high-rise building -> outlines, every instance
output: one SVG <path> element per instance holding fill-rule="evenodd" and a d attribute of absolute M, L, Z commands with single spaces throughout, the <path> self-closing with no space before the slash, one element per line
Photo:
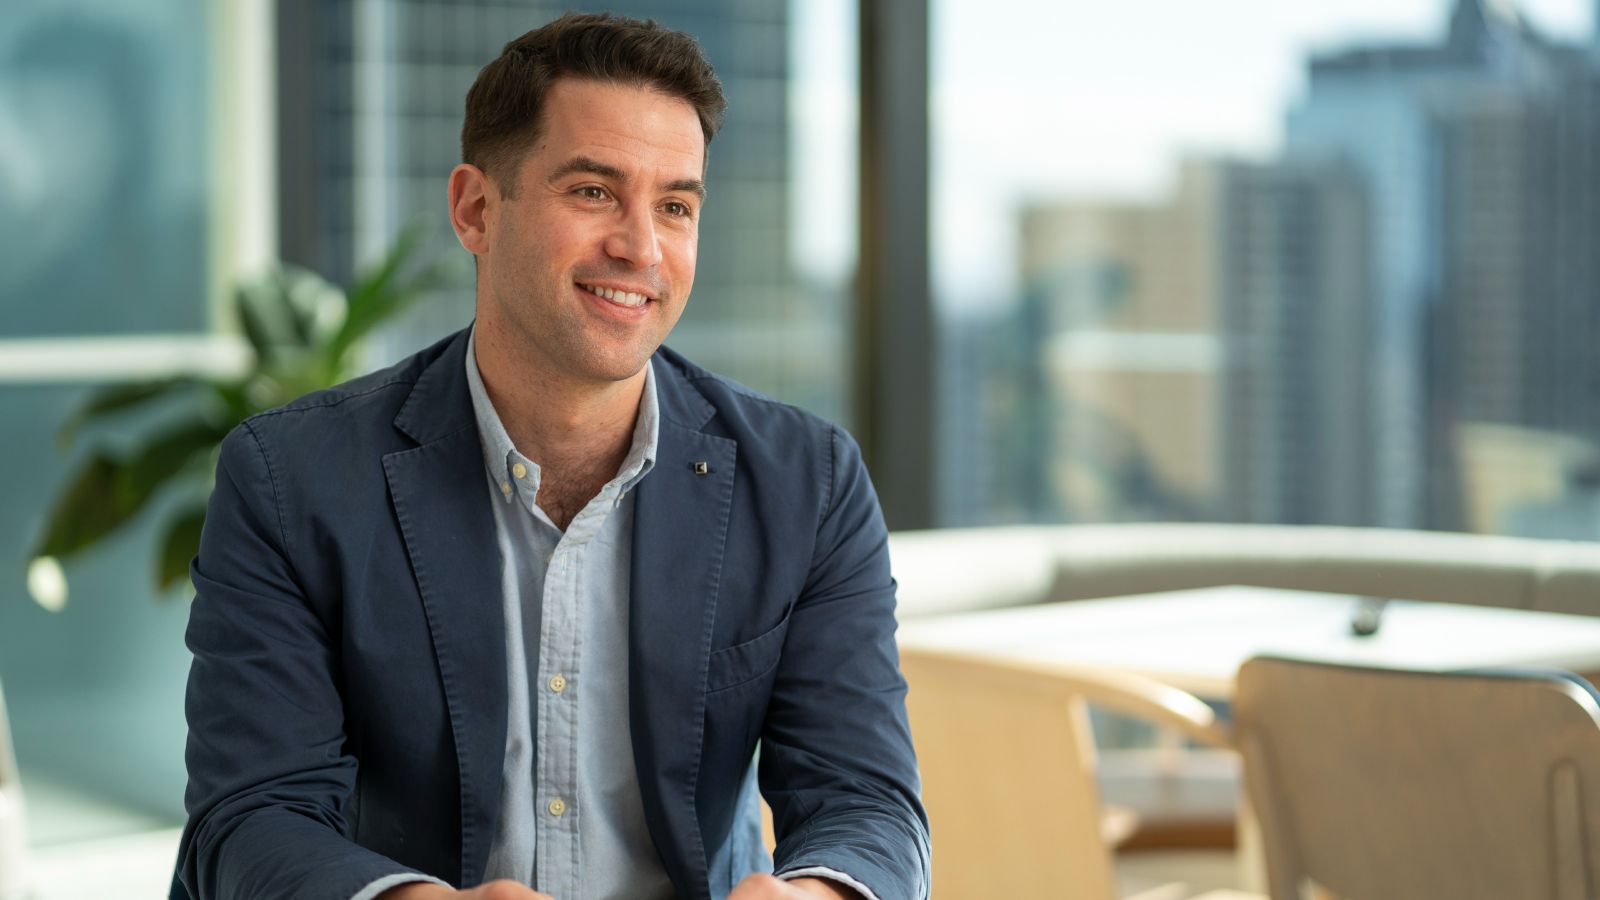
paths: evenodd
<path fill-rule="evenodd" d="M 1034 332 L 996 303 L 990 307 L 946 312 L 939 320 L 937 383 L 938 412 L 939 522 L 940 526 L 970 526 L 1058 521 L 1063 516 L 1056 498 L 1045 488 L 1049 448 L 1044 436 L 1049 426 L 1048 397 L 1043 387 Z"/>
<path fill-rule="evenodd" d="M 1182 168 L 1174 195 L 1158 203 L 1071 203 L 1031 208 L 1022 216 L 1023 344 L 1032 348 L 1035 408 L 1021 409 L 1011 428 L 1035 432 L 1025 445 L 1038 448 L 1036 495 L 1059 517 L 1081 520 L 1218 518 L 1245 522 L 1362 524 L 1370 515 L 1361 490 L 1371 465 L 1365 404 L 1369 365 L 1365 251 L 1366 209 L 1360 181 L 1349 167 L 1337 164 L 1189 160 Z"/>
<path fill-rule="evenodd" d="M 1442 41 L 1422 46 L 1361 46 L 1312 58 L 1307 95 L 1288 113 L 1286 151 L 1276 161 L 1190 163 L 1175 197 L 1158 204 L 1079 203 L 1029 209 L 1022 216 L 1021 364 L 1008 375 L 1025 400 L 1013 401 L 1011 426 L 1027 451 L 1008 455 L 1018 498 L 1033 497 L 1039 515 L 1070 519 L 1183 518 L 1195 511 L 1236 521 L 1400 526 L 1555 534 L 1568 523 L 1594 519 L 1568 510 L 1563 497 L 1589 494 L 1600 477 L 1600 354 L 1600 211 L 1600 47 L 1563 46 L 1540 35 L 1508 5 L 1456 0 Z M 1569 537 L 1600 537 L 1588 526 Z"/>
<path fill-rule="evenodd" d="M 1191 519 L 1212 514 L 1217 500 L 1217 389 L 1218 361 L 1213 234 L 1216 192 L 1213 167 L 1197 162 L 1184 168 L 1176 195 L 1160 203 L 1063 203 L 1024 209 L 1021 220 L 1022 343 L 1031 349 L 1025 375 L 1037 395 L 1011 427 L 1035 433 L 1025 444 L 1036 449 L 1043 508 L 1070 520 Z"/>
<path fill-rule="evenodd" d="M 1516 426 L 1592 442 L 1600 438 L 1594 390 L 1600 383 L 1600 359 L 1591 350 L 1600 328 L 1600 275 L 1592 250 L 1600 239 L 1600 136 L 1596 54 L 1586 48 L 1558 45 L 1534 31 L 1513 9 L 1476 0 L 1457 0 L 1444 41 L 1431 46 L 1361 46 L 1312 59 L 1307 96 L 1288 116 L 1287 143 L 1291 159 L 1342 159 L 1362 176 L 1369 196 L 1373 360 L 1371 402 L 1375 462 L 1370 489 L 1376 524 L 1493 530 L 1516 502 L 1498 483 L 1517 474 L 1478 461 L 1505 457 L 1471 446 L 1482 424 Z M 1508 497 L 1497 509 L 1476 500 L 1488 495 Z"/>
<path fill-rule="evenodd" d="M 1220 513 L 1227 520 L 1256 523 L 1363 525 L 1371 520 L 1370 497 L 1364 489 L 1373 473 L 1368 402 L 1372 367 L 1367 242 L 1367 205 L 1360 179 L 1345 165 L 1302 162 L 1224 162 L 1216 168 L 1217 213 L 1213 227 L 1222 366 L 1217 451 L 1223 488 Z"/>

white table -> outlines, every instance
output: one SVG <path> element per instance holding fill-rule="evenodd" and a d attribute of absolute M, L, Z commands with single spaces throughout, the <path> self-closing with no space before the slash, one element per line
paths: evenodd
<path fill-rule="evenodd" d="M 1438 670 L 1493 666 L 1550 666 L 1589 675 L 1600 674 L 1600 618 L 1464 605 L 1392 600 L 1388 605 L 1376 636 L 1354 637 L 1350 625 L 1359 598 L 1350 595 L 1232 586 L 971 612 L 918 619 L 901 624 L 899 637 L 902 646 L 975 652 L 1015 659 L 1097 666 L 1144 675 L 1209 699 L 1229 700 L 1238 666 L 1254 655 L 1274 655 L 1333 662 Z"/>
<path fill-rule="evenodd" d="M 32 889 L 26 896 L 31 900 L 101 900 L 105 898 L 128 898 L 132 900 L 158 900 L 166 897 L 171 880 L 181 829 L 168 829 L 32 849 L 28 860 L 27 879 Z"/>

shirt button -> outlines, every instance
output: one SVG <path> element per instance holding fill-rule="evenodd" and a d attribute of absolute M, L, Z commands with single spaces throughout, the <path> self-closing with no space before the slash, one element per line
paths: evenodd
<path fill-rule="evenodd" d="M 526 477 L 527 473 L 527 468 L 523 463 L 517 462 L 512 467 L 512 472 L 515 478 L 522 479 Z"/>
<path fill-rule="evenodd" d="M 566 809 L 566 805 L 560 797 L 551 800 L 547 806 L 547 810 L 552 816 L 559 817 L 563 815 Z"/>
<path fill-rule="evenodd" d="M 512 491 L 511 482 L 504 481 L 500 481 L 500 488 L 503 494 L 509 495 Z"/>
<path fill-rule="evenodd" d="M 550 690 L 558 694 L 562 693 L 565 689 L 567 685 L 567 681 L 562 674 L 557 674 L 550 677 L 548 681 L 548 686 Z"/>

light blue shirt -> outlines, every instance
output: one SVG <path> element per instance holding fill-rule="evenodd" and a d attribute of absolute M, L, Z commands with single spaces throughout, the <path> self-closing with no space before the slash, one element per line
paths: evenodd
<path fill-rule="evenodd" d="M 564 899 L 671 898 L 674 892 L 647 830 L 634 761 L 628 711 L 628 614 L 634 486 L 648 474 L 656 457 L 659 417 L 653 370 L 648 366 L 631 445 L 619 470 L 571 521 L 564 534 L 536 503 L 541 468 L 515 448 L 486 393 L 475 359 L 475 342 L 469 340 L 466 369 L 485 459 L 502 558 L 509 705 L 499 828 L 490 849 L 486 879 L 509 878 Z"/>

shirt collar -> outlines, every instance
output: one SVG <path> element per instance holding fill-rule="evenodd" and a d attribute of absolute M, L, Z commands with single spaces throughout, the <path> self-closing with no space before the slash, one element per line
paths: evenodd
<path fill-rule="evenodd" d="M 470 395 L 487 472 L 508 502 L 515 496 L 521 496 L 525 504 L 532 505 L 540 483 L 541 471 L 539 466 L 516 449 L 488 395 L 476 361 L 475 324 L 468 338 L 465 366 Z M 660 416 L 653 362 L 646 360 L 645 381 L 629 451 L 616 475 L 606 486 L 620 485 L 619 497 L 638 484 L 654 466 L 658 448 Z M 519 479 L 515 474 L 520 464 L 526 473 Z"/>

